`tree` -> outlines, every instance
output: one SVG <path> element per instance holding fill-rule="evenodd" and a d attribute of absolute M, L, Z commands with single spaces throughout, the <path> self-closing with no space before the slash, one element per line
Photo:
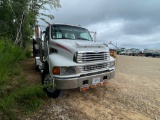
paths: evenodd
<path fill-rule="evenodd" d="M 0 36 L 4 36 L 11 37 L 13 41 L 22 47 L 25 42 L 29 40 L 33 32 L 33 28 L 36 23 L 37 16 L 38 17 L 44 21 L 47 22 L 44 17 L 48 17 L 51 19 L 55 18 L 54 17 L 53 15 L 49 15 L 44 13 L 45 12 L 40 12 L 40 10 L 47 10 L 60 7 L 60 0 L 0 0 L 0 12 L 1 10 L 0 17 Z"/>
<path fill-rule="evenodd" d="M 1 11 L 0 16 L 0 36 L 4 35 L 2 36 L 4 36 L 8 34 L 8 32 L 14 31 L 13 30 L 13 25 L 12 21 L 13 23 L 12 19 L 13 21 L 12 10 L 11 12 L 10 8 L 8 4 L 8 1 L 6 0 L 1 0 L 0 3 L 0 13 Z"/>
<path fill-rule="evenodd" d="M 52 15 L 47 14 L 43 12 L 41 12 L 38 10 L 50 11 L 50 9 L 62 7 L 60 5 L 60 0 L 32 0 L 32 4 L 31 7 L 32 5 L 32 10 L 38 18 L 39 16 L 40 18 L 40 19 L 47 23 L 49 22 L 45 20 L 44 17 L 47 17 L 51 19 L 54 19 L 54 16 Z"/>

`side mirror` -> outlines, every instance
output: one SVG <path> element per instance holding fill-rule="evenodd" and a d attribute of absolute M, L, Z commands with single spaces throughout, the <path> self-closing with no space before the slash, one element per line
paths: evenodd
<path fill-rule="evenodd" d="M 91 36 L 94 42 L 95 41 L 96 42 L 97 41 L 96 36 L 97 33 L 92 31 L 89 31 Z"/>

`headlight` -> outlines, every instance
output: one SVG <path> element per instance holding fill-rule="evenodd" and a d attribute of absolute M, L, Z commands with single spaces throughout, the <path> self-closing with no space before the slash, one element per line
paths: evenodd
<path fill-rule="evenodd" d="M 109 63 L 109 68 L 111 68 L 115 67 L 115 61 L 113 61 Z"/>
<path fill-rule="evenodd" d="M 76 74 L 76 72 L 75 67 L 61 67 L 60 70 L 60 75 L 71 75 Z"/>

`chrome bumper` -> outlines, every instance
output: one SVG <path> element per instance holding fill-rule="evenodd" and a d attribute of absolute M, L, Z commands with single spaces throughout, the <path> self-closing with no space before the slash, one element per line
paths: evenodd
<path fill-rule="evenodd" d="M 108 80 L 113 78 L 115 74 L 115 70 L 111 70 L 113 71 L 107 71 L 99 74 L 83 75 L 79 77 L 73 78 L 62 79 L 58 78 L 54 78 L 54 83 L 56 88 L 59 89 L 69 89 L 78 88 L 88 85 L 88 86 L 93 84 L 92 83 L 93 78 L 101 77 L 100 78 L 100 82 L 104 82 Z M 88 80 L 88 84 L 85 84 L 82 82 L 86 80 Z M 107 77 L 107 78 L 105 77 L 105 80 L 104 77 L 104 76 L 108 76 Z"/>

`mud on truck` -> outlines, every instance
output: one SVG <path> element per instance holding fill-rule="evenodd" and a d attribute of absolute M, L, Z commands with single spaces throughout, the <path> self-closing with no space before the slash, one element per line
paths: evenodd
<path fill-rule="evenodd" d="M 44 86 L 44 90 L 49 97 L 55 98 L 60 95 L 61 90 L 79 88 L 81 92 L 89 89 L 91 89 L 105 85 L 106 85 L 108 80 L 113 78 L 115 74 L 115 59 L 110 56 L 108 45 L 102 42 L 95 42 L 92 38 L 89 31 L 83 27 L 71 25 L 63 24 L 52 24 L 48 26 L 44 32 L 44 39 L 42 39 L 42 33 L 39 25 L 35 27 L 35 38 L 33 46 L 35 45 L 38 46 L 36 50 L 35 59 L 35 67 L 41 71 L 42 71 L 42 85 Z"/>

